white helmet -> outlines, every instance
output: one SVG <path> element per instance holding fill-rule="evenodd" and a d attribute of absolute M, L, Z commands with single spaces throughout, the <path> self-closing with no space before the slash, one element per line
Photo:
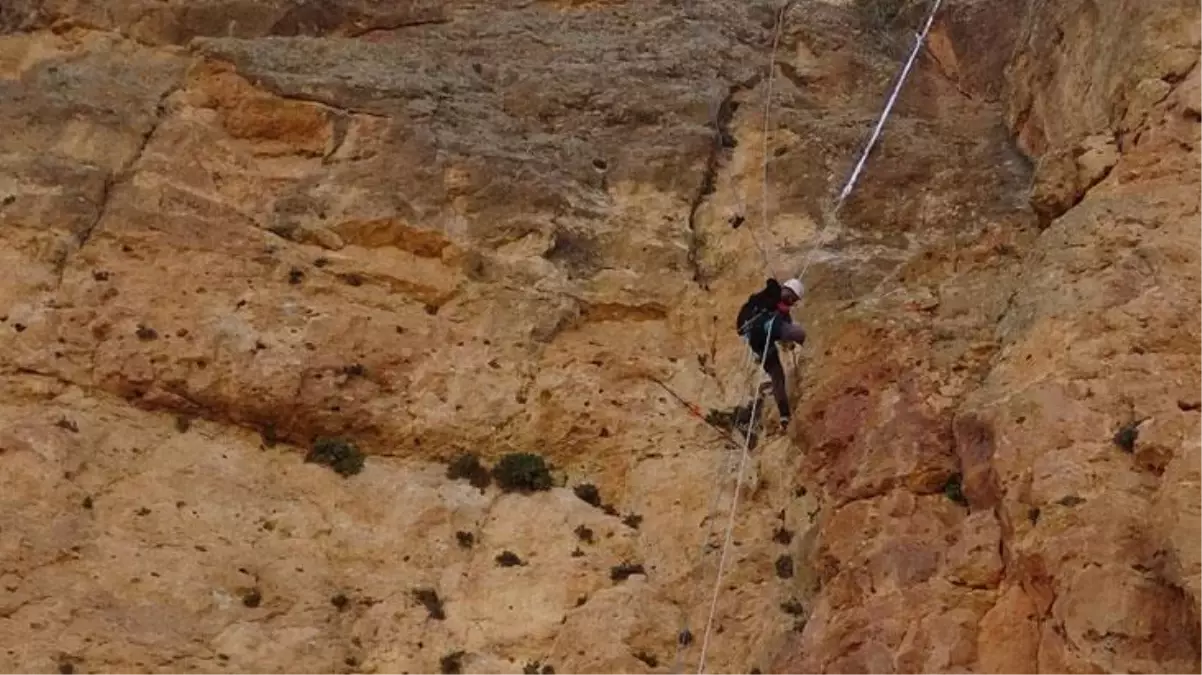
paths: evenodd
<path fill-rule="evenodd" d="M 804 286 L 801 280 L 796 278 L 792 278 L 784 282 L 782 286 L 789 289 L 797 296 L 799 300 L 804 296 Z"/>

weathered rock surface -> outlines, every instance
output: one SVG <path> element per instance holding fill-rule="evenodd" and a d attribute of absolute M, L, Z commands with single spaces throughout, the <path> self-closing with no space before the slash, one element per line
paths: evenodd
<path fill-rule="evenodd" d="M 776 662 L 779 669 L 851 671 L 972 670 L 994 672 L 1190 671 L 1199 669 L 1198 400 L 1198 9 L 1180 2 L 1136 7 L 1037 1 L 1016 26 L 997 25 L 997 34 L 1017 36 L 1001 96 L 1019 145 L 1036 163 L 1030 203 L 1042 226 L 1038 236 L 1005 241 L 986 235 L 966 246 L 954 241 L 936 244 L 951 265 L 929 265 L 920 273 L 933 292 L 910 307 L 930 317 L 906 331 L 902 314 L 844 320 L 847 329 L 815 332 L 834 343 L 816 365 L 799 441 L 807 453 L 803 474 L 817 477 L 832 513 L 818 524 L 818 566 L 826 575 L 806 629 Z M 977 17 L 1000 16 L 980 3 L 957 3 L 933 41 L 960 90 L 988 95 L 995 84 L 972 82 L 972 74 L 998 70 L 994 61 L 972 61 L 976 43 L 956 44 Z M 967 514 L 909 534 L 933 516 L 896 505 L 934 491 L 951 474 L 945 493 L 963 500 Z M 940 341 L 967 337 L 978 340 L 951 362 Z M 1119 432 L 1140 422 L 1133 444 L 1124 450 Z M 913 646 L 930 639 L 935 621 L 942 627 L 915 662 Z M 908 271 L 899 281 L 909 287 L 918 279 Z M 959 511 L 943 496 L 930 496 L 950 510 Z M 1005 258 L 1000 275 L 985 270 Z M 961 310 L 954 324 L 949 296 Z M 917 400 L 932 412 L 915 415 Z M 878 569 L 901 570 L 882 579 Z"/>
<path fill-rule="evenodd" d="M 769 268 L 780 276 L 806 267 L 808 345 L 788 356 L 796 412 L 792 434 L 762 440 L 748 464 L 706 661 L 709 671 L 1197 671 L 1202 571 L 1199 550 L 1198 8 L 1181 3 L 949 2 L 856 191 L 831 227 L 823 212 L 877 116 L 919 5 L 890 14 L 865 3 L 812 3 L 787 15 L 770 81 L 765 71 L 779 8 L 768 2 L 658 3 L 129 2 L 18 0 L 0 8 L 0 346 L 0 666 L 9 670 L 507 672 L 658 672 L 696 665 L 719 553 L 733 479 L 731 442 L 674 399 L 728 410 L 750 384 L 731 316 Z M 527 495 L 447 479 L 445 460 L 469 451 L 491 461 L 514 450 L 541 454 L 555 466 L 556 488 Z M 346 436 L 369 455 L 362 473 L 345 478 L 303 457 L 318 436 Z M 585 481 L 599 486 L 603 509 L 588 505 L 570 489 Z M 1139 421 L 1126 453 L 1111 437 Z M 677 653 L 682 625 L 696 638 Z"/>
<path fill-rule="evenodd" d="M 689 216 L 717 142 L 712 120 L 733 88 L 754 86 L 768 10 L 736 4 L 689 15 L 670 8 L 436 7 L 441 23 L 361 33 L 336 23 L 362 10 L 330 3 L 331 23 L 279 30 L 283 4 L 121 6 L 50 3 L 5 6 L 0 68 L 4 90 L 0 227 L 4 253 L 2 363 L 6 392 L 0 446 L 4 470 L 2 662 L 13 669 L 402 671 L 460 668 L 513 671 L 536 661 L 564 671 L 667 668 L 683 612 L 701 613 L 716 554 L 699 555 L 710 491 L 728 446 L 655 383 L 717 408 L 738 400 L 714 375 L 718 328 L 699 318 Z M 757 621 L 728 621 L 711 663 L 746 663 L 793 620 L 780 607 L 772 530 L 805 517 L 788 484 L 748 478 L 761 508 L 740 517 L 739 581 L 748 586 L 727 595 Z M 596 483 L 611 514 L 588 505 L 563 487 L 525 498 L 448 481 L 441 460 L 469 450 L 490 459 L 520 449 L 550 458 L 561 481 Z M 314 436 L 346 435 L 370 454 L 362 474 L 345 479 L 301 458 Z M 425 587 L 439 593 L 445 618 L 434 618 L 412 595 Z M 205 8 L 241 21 L 231 30 L 196 18 Z M 498 568 L 495 557 L 508 549 L 523 564 Z M 612 575 L 623 564 L 642 565 L 642 574 Z"/>

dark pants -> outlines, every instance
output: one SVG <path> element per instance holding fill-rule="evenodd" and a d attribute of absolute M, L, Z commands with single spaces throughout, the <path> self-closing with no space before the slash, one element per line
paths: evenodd
<path fill-rule="evenodd" d="M 772 333 L 770 341 L 766 325 L 758 326 L 751 330 L 748 339 L 757 362 L 762 361 L 764 370 L 771 378 L 772 391 L 781 419 L 790 417 L 790 408 L 784 371 L 775 342 L 782 339 L 800 344 L 805 341 L 805 332 L 798 324 L 777 321 L 772 323 Z M 763 353 L 767 343 L 767 354 Z"/>
<path fill-rule="evenodd" d="M 787 419 L 790 415 L 790 409 L 783 366 L 780 360 L 778 350 L 775 345 L 770 345 L 766 357 L 761 354 L 756 354 L 756 358 L 763 358 L 763 369 L 771 378 L 772 391 L 781 419 Z"/>

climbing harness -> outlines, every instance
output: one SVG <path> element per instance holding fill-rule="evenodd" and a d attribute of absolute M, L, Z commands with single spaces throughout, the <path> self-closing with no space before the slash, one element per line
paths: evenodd
<path fill-rule="evenodd" d="M 914 46 L 898 77 L 874 128 L 865 144 L 857 161 L 840 191 L 832 208 L 824 209 L 824 221 L 797 277 L 803 278 L 811 263 L 814 251 L 826 230 L 836 221 L 837 214 L 851 193 L 879 137 L 930 29 L 942 0 L 934 0 L 921 30 L 916 34 Z M 756 414 L 761 397 L 755 396 L 753 391 L 751 413 L 740 456 L 734 491 L 728 516 L 699 657 L 698 674 L 704 673 L 711 634 L 741 491 L 743 476 L 756 421 Z M 768 138 L 773 74 L 775 70 L 775 59 L 784 22 L 795 0 L 788 0 L 778 13 L 768 68 L 767 87 L 764 114 L 762 213 L 763 227 L 767 229 L 769 220 L 768 193 Z M 685 610 L 683 622 L 684 626 L 678 635 L 673 671 L 679 673 L 684 651 L 692 643 L 692 635 L 688 628 L 688 611 Z M 723 474 L 717 476 L 716 487 L 707 520 L 712 519 L 721 490 Z M 761 371 L 767 358 L 775 316 L 769 326 L 760 362 Z M 772 275 L 765 251 L 752 231 L 752 236 L 763 257 L 766 272 Z M 699 558 L 704 556 L 704 547 L 712 533 L 712 526 L 704 539 Z M 743 324 L 740 333 L 755 320 L 758 316 Z M 729 471 L 729 458 L 725 468 Z"/>

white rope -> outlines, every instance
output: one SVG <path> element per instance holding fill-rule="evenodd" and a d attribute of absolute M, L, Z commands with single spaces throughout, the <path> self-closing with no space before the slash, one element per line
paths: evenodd
<path fill-rule="evenodd" d="M 864 166 L 869 155 L 879 136 L 914 62 L 929 31 L 942 0 L 935 0 L 927 16 L 921 32 L 916 35 L 915 44 L 879 119 L 858 161 L 837 198 L 833 212 L 837 212 L 851 192 L 857 179 Z"/>
<path fill-rule="evenodd" d="M 798 277 L 803 278 L 811 263 L 814 251 L 821 242 L 821 237 L 829 226 L 836 221 L 835 217 L 847 198 L 851 193 L 865 165 L 867 160 L 879 137 L 921 48 L 941 4 L 942 0 L 934 0 L 921 31 L 915 35 L 915 43 L 880 116 L 853 169 L 840 192 L 832 209 L 824 213 L 824 223 L 815 238 L 815 245 L 810 248 Z"/>
<path fill-rule="evenodd" d="M 703 522 L 706 529 L 699 545 L 697 559 L 702 562 L 701 566 L 704 574 L 704 554 L 714 530 L 713 523 L 722 490 L 723 479 L 727 476 L 733 467 L 734 453 L 726 451 L 720 472 L 716 472 L 706 517 Z M 680 627 L 677 636 L 672 673 L 679 673 L 681 664 L 687 641 L 685 636 L 689 629 L 688 609 L 693 599 L 691 595 L 683 613 Z"/>
<path fill-rule="evenodd" d="M 732 537 L 734 523 L 741 491 L 743 475 L 749 451 L 750 443 L 756 428 L 758 406 L 762 396 L 757 395 L 753 399 L 736 479 L 735 489 L 728 518 L 723 545 L 721 550 L 714 588 L 700 653 L 698 670 L 699 674 L 704 672 L 709 642 L 727 556 Z M 761 370 L 765 364 L 771 342 L 772 330 L 776 320 L 775 315 L 768 323 L 767 334 L 760 362 Z"/>
<path fill-rule="evenodd" d="M 762 161 L 761 166 L 762 188 L 761 200 L 762 210 L 762 226 L 765 232 L 769 231 L 770 224 L 768 167 L 769 163 L 769 138 L 774 78 L 776 67 L 776 57 L 783 28 L 787 15 L 796 0 L 788 0 L 778 12 L 767 70 L 765 99 L 764 106 L 762 141 Z M 768 276 L 775 277 L 774 271 L 769 263 L 768 255 L 756 238 L 756 244 L 760 249 Z"/>
<path fill-rule="evenodd" d="M 731 471 L 734 458 L 734 453 L 727 451 L 721 470 L 716 474 L 705 522 L 706 530 L 699 547 L 698 560 L 704 560 L 704 554 L 714 530 L 713 521 L 722 489 L 723 478 Z M 682 617 L 680 629 L 677 634 L 676 647 L 671 673 L 679 673 L 686 644 L 685 636 L 688 629 L 688 607 L 687 605 Z M 693 598 L 689 597 L 690 604 Z"/>
<path fill-rule="evenodd" d="M 778 11 L 770 55 L 767 66 L 766 91 L 764 106 L 761 173 L 762 181 L 762 226 L 768 231 L 770 219 L 768 200 L 769 186 L 768 178 L 770 117 L 773 92 L 773 81 L 776 68 L 776 56 L 786 17 L 796 0 L 788 0 Z M 733 456 L 728 455 L 722 471 L 717 477 L 707 517 L 708 525 L 698 553 L 698 559 L 704 561 L 705 550 L 714 531 L 712 522 L 721 493 L 722 479 L 729 475 Z M 746 429 L 743 455 L 740 461 L 738 481 L 735 498 L 731 511 L 733 519 L 747 450 L 754 430 L 755 414 L 759 402 L 757 378 L 753 378 L 751 384 L 752 405 Z M 686 645 L 684 637 L 688 630 L 688 612 L 686 608 L 683 624 L 678 634 L 672 672 L 679 673 Z M 775 277 L 767 251 L 758 238 L 753 228 L 749 228 L 752 239 L 760 253 L 766 273 L 771 277 Z M 720 584 L 725 553 L 725 546 L 719 563 L 718 580 Z M 744 371 L 751 361 L 751 350 L 749 349 L 743 365 Z M 707 622 L 706 641 L 708 645 L 709 626 Z M 713 617 L 713 603 L 711 603 L 710 622 Z M 700 663 L 704 666 L 704 646 Z M 766 342 L 764 358 L 766 359 L 767 347 Z M 715 131 L 720 134 L 720 130 L 716 127 Z"/>
<path fill-rule="evenodd" d="M 714 524 L 714 519 L 722 492 L 723 481 L 733 470 L 736 457 L 735 452 L 727 452 L 721 470 L 716 474 L 706 517 L 704 521 L 706 528 L 699 547 L 697 556 L 704 577 L 704 564 L 705 552 L 715 531 Z M 677 635 L 676 647 L 671 673 L 680 673 L 683 657 L 687 647 L 685 636 L 689 629 L 688 605 L 682 615 L 682 623 Z M 746 371 L 749 365 L 753 365 L 753 354 L 749 348 L 745 353 L 740 369 Z M 732 426 L 737 424 L 737 417 L 732 417 Z M 753 389 L 756 385 L 754 381 L 752 385 Z M 749 430 L 751 421 L 747 423 Z M 690 596 L 689 603 L 693 602 Z"/>
<path fill-rule="evenodd" d="M 836 221 L 835 217 L 854 187 L 880 135 L 928 33 L 942 1 L 934 0 L 921 31 L 916 34 L 914 46 L 898 77 L 874 128 L 848 178 L 840 191 L 832 209 L 824 210 L 824 222 L 815 238 L 817 244 L 827 229 Z M 703 673 L 734 526 L 751 439 L 758 425 L 756 416 L 762 396 L 753 391 L 753 399 L 738 468 L 737 477 L 704 633 L 697 673 Z M 795 0 L 788 0 L 779 12 L 774 33 L 766 83 L 761 176 L 762 180 L 762 224 L 766 231 L 770 222 L 768 168 L 770 118 L 776 55 L 785 19 Z M 678 637 L 673 671 L 678 673 L 684 644 L 683 636 L 687 630 L 687 611 L 684 626 Z M 725 471 L 719 475 L 718 488 L 714 493 L 707 519 L 712 518 L 721 489 L 720 479 L 730 469 L 728 456 Z M 768 323 L 768 333 L 760 363 L 760 370 L 764 366 L 771 341 L 771 332 L 776 317 Z M 766 252 L 753 231 L 752 238 L 760 252 L 769 275 L 774 276 Z M 798 277 L 803 278 L 812 261 L 815 245 L 810 248 Z M 702 554 L 712 532 L 712 527 L 707 532 L 702 545 Z"/>

